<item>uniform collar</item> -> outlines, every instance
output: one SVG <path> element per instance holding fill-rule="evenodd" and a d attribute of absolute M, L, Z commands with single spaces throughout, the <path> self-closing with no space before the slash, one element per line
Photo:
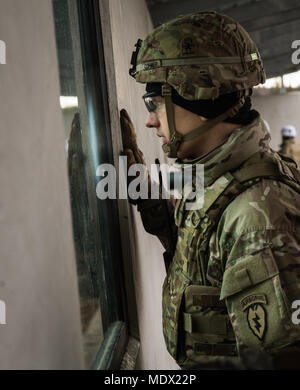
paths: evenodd
<path fill-rule="evenodd" d="M 260 151 L 265 151 L 269 150 L 270 135 L 265 126 L 258 112 L 256 117 L 250 124 L 234 130 L 226 140 L 226 141 L 205 155 L 194 159 L 176 160 L 176 164 L 182 165 L 183 164 L 204 164 L 204 187 L 210 186 L 214 181 L 227 172 L 233 170 L 238 167 L 252 155 Z"/>

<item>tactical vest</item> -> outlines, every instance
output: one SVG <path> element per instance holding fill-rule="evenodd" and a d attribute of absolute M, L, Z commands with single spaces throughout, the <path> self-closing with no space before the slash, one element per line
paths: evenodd
<path fill-rule="evenodd" d="M 296 168 L 292 160 L 286 158 L 240 168 L 232 172 L 228 172 L 216 180 L 211 187 L 211 193 L 208 186 L 206 193 L 205 206 L 198 210 L 188 211 L 186 216 L 178 210 L 183 206 L 181 201 L 177 202 L 175 210 L 175 222 L 178 228 L 178 238 L 176 251 L 164 282 L 163 289 L 163 329 L 166 345 L 169 352 L 180 365 L 189 358 L 196 362 L 198 357 L 209 356 L 238 356 L 236 339 L 226 307 L 225 299 L 230 292 L 211 286 L 206 277 L 209 254 L 209 242 L 212 234 L 216 229 L 219 221 L 227 206 L 240 194 L 262 179 L 271 179 L 285 183 L 300 194 L 300 173 Z M 266 271 L 266 275 L 259 275 L 258 278 L 271 278 L 273 270 Z M 299 339 L 299 332 L 295 337 Z M 257 279 L 256 284 L 262 281 Z"/>

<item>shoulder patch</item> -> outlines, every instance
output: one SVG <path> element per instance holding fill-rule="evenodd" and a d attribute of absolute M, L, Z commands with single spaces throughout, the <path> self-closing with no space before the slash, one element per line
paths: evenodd
<path fill-rule="evenodd" d="M 267 315 L 265 309 L 262 304 L 258 303 L 256 304 L 252 304 L 252 305 L 248 307 L 247 318 L 248 324 L 250 329 L 253 333 L 259 340 L 263 340 L 267 326 Z"/>
<path fill-rule="evenodd" d="M 250 305 L 258 303 L 267 304 L 266 294 L 252 294 L 245 297 L 240 301 L 242 308 L 243 311 L 245 311 Z"/>
<path fill-rule="evenodd" d="M 247 310 L 247 318 L 248 324 L 250 329 L 259 340 L 263 340 L 267 326 L 267 314 L 265 309 L 263 305 L 267 303 L 267 298 L 265 294 L 252 294 L 243 298 L 240 302 L 243 311 Z"/>

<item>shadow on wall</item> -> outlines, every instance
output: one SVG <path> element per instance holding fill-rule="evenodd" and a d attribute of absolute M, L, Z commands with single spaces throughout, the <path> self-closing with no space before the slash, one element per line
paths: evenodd
<path fill-rule="evenodd" d="M 271 136 L 271 147 L 277 151 L 281 142 L 281 128 L 285 125 L 292 125 L 296 127 L 297 131 L 297 143 L 300 144 L 300 114 L 299 110 L 300 104 L 300 91 L 263 96 L 252 96 L 252 107 L 261 113 L 262 118 L 266 120 L 270 126 Z"/>

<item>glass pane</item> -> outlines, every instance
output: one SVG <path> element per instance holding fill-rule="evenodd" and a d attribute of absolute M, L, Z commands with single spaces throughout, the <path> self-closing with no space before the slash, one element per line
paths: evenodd
<path fill-rule="evenodd" d="M 99 29 L 95 21 L 97 17 L 96 0 L 53 0 L 53 4 L 60 77 L 61 94 L 60 99 L 65 126 L 66 150 L 69 178 L 74 238 L 77 265 L 85 359 L 87 368 L 91 367 L 101 343 L 105 331 L 113 321 L 124 319 L 123 310 L 124 304 L 122 300 L 125 295 L 122 290 L 121 251 L 117 206 L 112 200 L 99 201 L 96 195 L 96 185 L 100 178 L 95 174 L 100 163 L 112 163 L 112 151 L 108 117 L 107 99 L 104 66 L 99 39 Z"/>
<path fill-rule="evenodd" d="M 53 0 L 59 66 L 61 91 L 60 102 L 65 126 L 66 148 L 70 190 L 71 205 L 73 224 L 74 242 L 77 266 L 79 289 L 81 317 L 86 368 L 91 366 L 103 337 L 98 284 L 94 277 L 95 273 L 95 247 L 93 243 L 93 209 L 89 203 L 86 170 L 86 157 L 83 152 L 82 131 L 80 120 L 81 107 L 78 106 L 78 97 L 76 85 L 72 42 L 67 1 Z"/>

